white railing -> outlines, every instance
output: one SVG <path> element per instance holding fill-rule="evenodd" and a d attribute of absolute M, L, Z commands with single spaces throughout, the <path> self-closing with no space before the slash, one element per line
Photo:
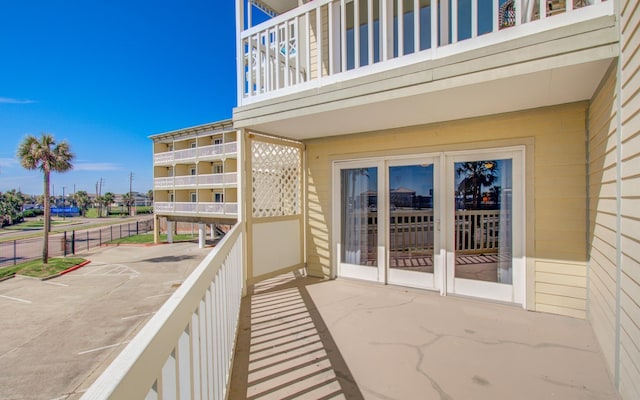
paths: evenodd
<path fill-rule="evenodd" d="M 231 172 L 229 173 L 222 173 L 203 175 L 198 175 L 198 185 L 207 186 L 207 185 L 212 186 L 232 184 L 237 184 L 237 172 Z"/>
<path fill-rule="evenodd" d="M 161 177 L 159 178 L 154 178 L 154 188 L 158 189 L 159 188 L 169 188 L 173 187 L 174 183 L 174 177 Z"/>
<path fill-rule="evenodd" d="M 215 214 L 235 217 L 237 216 L 238 204 L 230 202 L 154 202 L 154 212 L 165 213 L 175 213 L 198 214 Z"/>
<path fill-rule="evenodd" d="M 229 143 L 219 144 L 215 145 L 199 147 L 197 148 L 198 152 L 198 157 L 200 158 L 219 157 L 233 155 L 237 153 L 237 142 L 231 142 Z"/>
<path fill-rule="evenodd" d="M 237 152 L 237 142 L 230 142 L 221 144 L 172 151 L 154 154 L 154 164 L 170 164 L 181 161 L 189 161 L 199 159 L 222 159 L 222 158 L 235 156 Z"/>
<path fill-rule="evenodd" d="M 534 7 L 535 0 L 509 0 L 505 3 L 498 0 L 489 1 L 470 0 L 471 10 L 463 9 L 458 0 L 447 2 L 431 0 L 433 7 L 425 5 L 425 1 L 361 0 L 314 0 L 246 30 L 241 35 L 241 50 L 244 54 L 241 72 L 238 77 L 240 105 L 269 98 L 278 95 L 316 87 L 325 82 L 330 83 L 403 65 L 388 61 L 408 56 L 407 63 L 439 58 L 471 49 L 497 43 L 613 13 L 613 0 L 567 0 L 565 7 L 548 10 L 549 0 L 538 1 L 539 7 Z M 345 73 L 358 70 L 357 75 Z M 507 27 L 508 33 L 499 33 Z"/>
<path fill-rule="evenodd" d="M 222 400 L 226 398 L 236 341 L 241 299 L 244 285 L 242 248 L 244 238 L 242 225 L 237 224 L 200 264 L 87 391 L 81 399 L 217 399 Z"/>

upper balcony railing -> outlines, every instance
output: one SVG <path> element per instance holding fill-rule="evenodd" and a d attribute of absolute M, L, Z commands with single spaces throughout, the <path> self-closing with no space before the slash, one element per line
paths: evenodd
<path fill-rule="evenodd" d="M 237 184 L 237 172 L 232 172 L 228 173 L 224 173 L 206 174 L 194 175 L 154 178 L 154 189 L 166 189 L 186 187 L 221 187 L 233 185 Z"/>
<path fill-rule="evenodd" d="M 449 1 L 435 0 L 315 0 L 300 6 L 241 33 L 240 51 L 244 54 L 239 73 L 239 105 L 255 102 L 408 64 L 442 57 L 606 15 L 613 15 L 613 0 L 453 0 Z"/>
<path fill-rule="evenodd" d="M 226 399 L 236 341 L 236 337 L 244 282 L 242 249 L 243 237 L 242 225 L 236 224 L 141 330 L 82 397 L 86 399 Z"/>
<path fill-rule="evenodd" d="M 163 164 L 170 164 L 182 162 L 191 162 L 197 160 L 219 159 L 236 155 L 237 151 L 237 142 L 226 143 L 199 147 L 158 153 L 154 154 L 154 165 Z"/>

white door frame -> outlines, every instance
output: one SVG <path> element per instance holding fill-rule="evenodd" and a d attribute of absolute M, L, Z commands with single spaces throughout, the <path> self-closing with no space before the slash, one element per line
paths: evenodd
<path fill-rule="evenodd" d="M 332 161 L 332 256 L 333 266 L 331 271 L 332 279 L 339 276 L 385 283 L 389 282 L 389 258 L 387 246 L 389 242 L 388 223 L 388 198 L 389 185 L 388 166 L 407 165 L 420 160 L 425 161 L 434 160 L 438 167 L 434 169 L 434 219 L 439 226 L 435 228 L 439 233 L 434 244 L 434 280 L 432 289 L 439 290 L 442 295 L 452 294 L 465 295 L 521 304 L 526 308 L 526 272 L 525 163 L 525 146 L 514 146 L 502 148 L 476 149 L 395 156 L 341 160 Z M 455 266 L 454 235 L 455 202 L 453 188 L 455 184 L 454 165 L 456 161 L 469 161 L 491 159 L 512 158 L 512 173 L 513 195 L 512 199 L 513 281 L 512 285 L 492 283 L 455 278 L 453 274 L 453 266 Z M 378 191 L 377 202 L 378 231 L 377 268 L 341 264 L 341 169 L 376 167 L 378 172 Z M 355 271 L 366 267 L 369 271 Z"/>
<path fill-rule="evenodd" d="M 449 293 L 483 298 L 520 304 L 525 305 L 526 294 L 525 279 L 526 272 L 525 245 L 526 220 L 525 215 L 525 146 L 507 148 L 446 152 L 445 157 L 445 164 L 444 168 L 446 175 L 445 187 L 446 195 L 445 206 L 446 242 L 446 277 L 445 294 Z M 473 280 L 469 279 L 455 278 L 455 227 L 455 197 L 453 189 L 455 185 L 455 163 L 463 161 L 482 161 L 489 159 L 512 159 L 512 281 L 512 285 Z"/>

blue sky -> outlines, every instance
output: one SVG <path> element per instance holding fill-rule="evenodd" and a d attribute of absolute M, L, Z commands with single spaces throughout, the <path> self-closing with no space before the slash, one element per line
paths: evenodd
<path fill-rule="evenodd" d="M 39 0 L 21 1 L 0 0 L 0 181 L 0 191 L 19 189 L 28 194 L 42 194 L 42 179 L 40 171 L 27 171 L 21 168 L 15 156 L 18 145 L 26 134 L 52 133 L 57 140 L 67 140 L 76 156 L 73 171 L 51 175 L 56 195 L 61 195 L 63 185 L 68 193 L 75 189 L 95 193 L 96 181 L 104 179 L 103 192 L 123 193 L 129 190 L 129 172 L 134 173 L 133 190 L 143 192 L 152 188 L 152 160 L 150 135 L 228 118 L 236 102 L 234 2 L 208 0 L 158 1 L 122 0 Z"/>

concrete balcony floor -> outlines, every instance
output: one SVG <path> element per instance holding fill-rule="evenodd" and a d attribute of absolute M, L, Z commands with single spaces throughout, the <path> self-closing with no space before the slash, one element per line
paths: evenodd
<path fill-rule="evenodd" d="M 444 297 L 432 292 L 346 280 L 327 281 L 290 274 L 262 282 L 243 300 L 240 330 L 230 390 L 230 399 L 448 399 L 614 399 L 618 397 L 599 347 L 588 321 L 528 311 L 513 306 L 450 296 Z"/>

